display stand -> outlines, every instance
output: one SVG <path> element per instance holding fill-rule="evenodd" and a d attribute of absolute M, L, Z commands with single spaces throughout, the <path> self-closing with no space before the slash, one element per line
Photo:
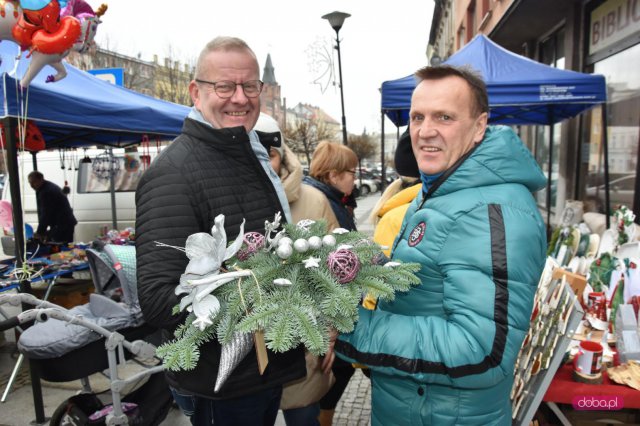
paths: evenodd
<path fill-rule="evenodd" d="M 514 384 L 511 395 L 514 425 L 529 425 L 564 357 L 573 335 L 583 317 L 584 312 L 562 269 L 557 267 L 552 261 L 548 261 L 544 271 L 536 294 L 530 329 L 525 339 L 517 360 L 514 376 Z"/>

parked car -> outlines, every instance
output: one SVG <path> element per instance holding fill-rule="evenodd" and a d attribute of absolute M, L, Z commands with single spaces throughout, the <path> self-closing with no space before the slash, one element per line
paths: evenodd
<path fill-rule="evenodd" d="M 634 172 L 620 177 L 616 177 L 609 182 L 610 195 L 610 201 L 612 206 L 621 204 L 633 209 L 636 176 Z M 596 204 L 596 208 L 599 212 L 604 213 L 605 199 L 605 186 L 603 182 L 598 185 L 590 186 L 586 187 L 585 198 L 587 200 L 593 200 Z"/>
<path fill-rule="evenodd" d="M 357 172 L 355 179 L 354 188 L 354 193 L 355 197 L 365 196 L 371 193 L 377 192 L 380 188 L 377 182 L 373 179 L 364 176 L 360 176 Z"/>

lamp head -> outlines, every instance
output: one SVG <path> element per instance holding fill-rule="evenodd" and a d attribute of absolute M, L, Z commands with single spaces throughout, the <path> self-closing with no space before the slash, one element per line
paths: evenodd
<path fill-rule="evenodd" d="M 321 17 L 324 19 L 327 19 L 333 29 L 337 32 L 341 29 L 346 18 L 350 17 L 351 15 L 347 13 L 335 11 L 325 15 Z"/>

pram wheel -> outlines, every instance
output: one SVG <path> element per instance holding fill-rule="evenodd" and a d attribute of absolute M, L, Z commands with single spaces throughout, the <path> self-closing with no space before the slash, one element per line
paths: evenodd
<path fill-rule="evenodd" d="M 93 413 L 103 408 L 105 404 L 94 394 L 80 394 L 69 398 L 59 405 L 53 414 L 50 420 L 50 426 L 82 426 L 90 424 L 101 424 L 99 423 L 91 423 L 89 416 Z"/>

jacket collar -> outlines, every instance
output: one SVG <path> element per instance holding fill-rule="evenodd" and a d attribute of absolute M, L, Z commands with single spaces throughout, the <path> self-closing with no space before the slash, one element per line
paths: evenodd
<path fill-rule="evenodd" d="M 202 123 L 191 118 L 187 117 L 183 123 L 182 133 L 208 144 L 214 144 L 218 147 L 223 148 L 234 148 L 250 142 L 248 135 L 243 126 L 228 128 L 216 129 L 209 125 Z"/>

